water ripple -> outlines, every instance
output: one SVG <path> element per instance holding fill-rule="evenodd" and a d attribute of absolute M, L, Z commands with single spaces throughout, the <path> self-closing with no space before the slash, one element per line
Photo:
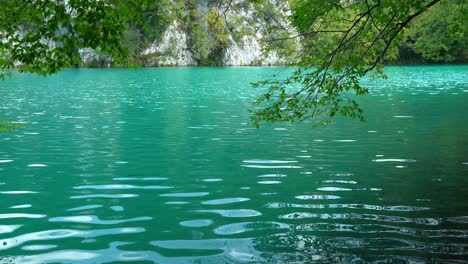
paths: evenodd
<path fill-rule="evenodd" d="M 84 195 L 72 196 L 69 198 L 74 199 L 82 199 L 97 198 L 114 199 L 127 198 L 131 198 L 138 197 L 138 195 L 136 194 L 87 194 L 89 195 Z"/>
<path fill-rule="evenodd" d="M 30 204 L 23 204 L 21 205 L 12 206 L 9 208 L 14 209 L 16 209 L 29 208 L 33 206 Z"/>
<path fill-rule="evenodd" d="M 151 186 L 142 186 L 118 184 L 108 184 L 106 185 L 90 185 L 76 186 L 72 188 L 77 189 L 85 189 L 106 190 L 116 190 L 135 189 L 170 189 L 174 187 L 170 186 L 161 186 L 157 185 Z"/>
<path fill-rule="evenodd" d="M 283 164 L 292 163 L 296 163 L 299 161 L 289 160 L 262 160 L 258 159 L 260 160 L 246 160 L 242 161 L 245 163 L 262 164 Z"/>
<path fill-rule="evenodd" d="M 261 256 L 261 252 L 255 249 L 255 240 L 252 238 L 243 238 L 239 239 L 214 239 L 192 240 L 169 240 L 153 241 L 149 243 L 156 247 L 166 249 L 176 250 L 179 252 L 185 250 L 194 250 L 201 251 L 206 254 L 211 254 L 210 258 L 197 257 L 201 263 L 253 263 L 262 262 L 266 261 Z M 170 260 L 166 258 L 165 263 L 176 263 L 178 258 L 174 258 Z M 189 263 L 193 261 L 187 260 L 186 263 Z M 185 263 L 182 260 L 181 263 Z"/>
<path fill-rule="evenodd" d="M 287 175 L 285 174 L 263 174 L 256 177 L 265 178 L 278 178 L 287 177 Z"/>
<path fill-rule="evenodd" d="M 375 159 L 371 161 L 376 162 L 396 162 L 405 163 L 416 162 L 416 160 L 412 159 Z"/>
<path fill-rule="evenodd" d="M 45 240 L 64 239 L 62 238 L 77 237 L 88 238 L 108 235 L 140 233 L 145 231 L 145 228 L 135 227 L 126 227 L 124 228 L 103 229 L 91 230 L 85 230 L 61 229 L 49 230 L 25 234 L 11 238 L 3 239 L 0 240 L 0 250 L 5 250 L 10 248 L 15 247 L 27 242 Z"/>
<path fill-rule="evenodd" d="M 23 225 L 0 225 L 0 234 L 10 233 L 13 232 L 22 226 Z"/>
<path fill-rule="evenodd" d="M 322 182 L 325 183 L 335 183 L 350 184 L 357 184 L 357 182 L 355 181 L 338 180 L 326 180 Z"/>
<path fill-rule="evenodd" d="M 352 224 L 330 223 L 313 223 L 309 224 L 303 224 L 295 226 L 296 231 L 319 232 L 345 232 L 369 234 L 384 233 L 390 233 L 411 236 L 411 237 L 442 238 L 468 238 L 468 231 L 464 230 L 450 230 L 446 229 L 434 230 L 429 230 L 404 227 L 387 225 L 365 224 Z"/>
<path fill-rule="evenodd" d="M 160 196 L 165 197 L 196 197 L 205 196 L 209 194 L 208 192 L 188 192 L 186 193 L 172 193 L 160 194 Z"/>
<path fill-rule="evenodd" d="M 56 248 L 59 246 L 55 245 L 27 245 L 29 246 L 24 246 L 21 248 L 22 250 L 33 251 L 49 250 L 50 249 Z"/>
<path fill-rule="evenodd" d="M 204 227 L 209 226 L 214 223 L 212 222 L 214 221 L 207 219 L 196 219 L 198 220 L 193 220 L 183 221 L 179 223 L 181 226 L 190 227 Z"/>
<path fill-rule="evenodd" d="M 275 184 L 279 184 L 283 182 L 279 181 L 275 181 L 272 180 L 268 181 L 258 181 L 257 183 L 261 184 L 270 185 Z"/>
<path fill-rule="evenodd" d="M 351 248 L 355 249 L 364 248 L 378 248 L 381 250 L 390 250 L 411 251 L 425 253 L 440 253 L 452 255 L 464 255 L 468 254 L 468 245 L 464 244 L 435 243 L 426 243 L 405 239 L 391 238 L 387 237 L 377 238 L 359 238 L 349 237 L 343 238 L 338 238 L 330 239 L 325 242 L 330 246 L 338 248 Z"/>
<path fill-rule="evenodd" d="M 350 191 L 354 190 L 349 188 L 335 187 L 321 187 L 317 188 L 317 190 L 322 191 Z"/>
<path fill-rule="evenodd" d="M 169 202 L 165 202 L 165 204 L 170 205 L 181 205 L 190 204 L 190 202 L 186 201 L 167 201 Z"/>
<path fill-rule="evenodd" d="M 215 178 L 207 178 L 209 179 L 204 179 L 201 181 L 206 182 L 218 182 L 223 181 L 223 179 Z"/>
<path fill-rule="evenodd" d="M 28 167 L 37 167 L 35 168 L 43 167 L 47 167 L 47 165 L 43 164 L 29 164 Z"/>
<path fill-rule="evenodd" d="M 220 210 L 196 210 L 193 212 L 208 213 L 215 213 L 220 215 L 224 217 L 234 218 L 241 217 L 254 217 L 262 215 L 263 214 L 255 210 L 247 209 L 228 209 L 224 210 L 218 209 Z"/>
<path fill-rule="evenodd" d="M 299 168 L 303 168 L 299 166 L 275 166 L 259 165 L 241 165 L 242 167 L 253 168 L 271 169 L 280 169 L 285 168 L 283 169 Z"/>
<path fill-rule="evenodd" d="M 0 194 L 33 194 L 38 192 L 32 191 L 2 191 L 4 192 L 0 192 Z"/>
<path fill-rule="evenodd" d="M 8 213 L 6 214 L 0 214 L 0 219 L 18 218 L 33 218 L 31 219 L 38 218 L 42 218 L 46 217 L 46 215 L 40 214 L 33 214 L 15 213 Z"/>
<path fill-rule="evenodd" d="M 139 217 L 127 219 L 113 220 L 102 220 L 97 217 L 98 216 L 92 215 L 81 215 L 79 216 L 66 216 L 50 218 L 49 221 L 52 222 L 65 222 L 82 223 L 86 223 L 104 225 L 108 225 L 124 223 L 128 222 L 141 221 L 145 221 L 152 220 L 152 217 Z"/>
<path fill-rule="evenodd" d="M 336 208 L 359 209 L 380 211 L 391 211 L 408 212 L 412 212 L 428 210 L 431 208 L 425 207 L 405 206 L 401 205 L 395 206 L 384 206 L 365 204 L 301 204 L 287 203 L 273 202 L 266 205 L 267 208 L 305 208 L 322 209 L 331 208 L 336 209 Z"/>
<path fill-rule="evenodd" d="M 102 205 L 97 205 L 98 204 L 94 205 L 89 205 L 77 207 L 69 209 L 66 210 L 68 211 L 78 211 L 85 210 L 96 209 L 102 207 Z"/>
<path fill-rule="evenodd" d="M 248 198 L 224 198 L 222 199 L 217 199 L 213 200 L 203 201 L 202 204 L 211 205 L 216 205 L 227 204 L 243 202 L 251 200 Z"/>
<path fill-rule="evenodd" d="M 338 199 L 342 198 L 340 196 L 330 195 L 298 195 L 300 196 L 295 196 L 296 199 L 305 200 L 326 200 L 334 199 Z"/>
<path fill-rule="evenodd" d="M 321 214 L 305 212 L 296 212 L 278 216 L 281 219 L 303 219 L 307 218 L 330 219 L 348 219 L 357 220 L 378 221 L 383 222 L 406 223 L 412 223 L 424 225 L 438 225 L 442 222 L 440 220 L 433 218 L 414 218 L 399 216 L 382 215 L 372 214 L 339 213 L 333 214 Z"/>
<path fill-rule="evenodd" d="M 113 180 L 118 181 L 155 181 L 166 180 L 169 178 L 161 177 L 115 177 L 117 178 L 113 178 Z"/>
<path fill-rule="evenodd" d="M 243 233 L 253 231 L 268 230 L 272 230 L 289 229 L 290 227 L 288 224 L 276 222 L 243 222 L 241 223 L 236 223 L 224 225 L 214 229 L 214 233 L 220 235 L 231 235 Z"/>
<path fill-rule="evenodd" d="M 455 217 L 451 217 L 447 218 L 447 221 L 451 222 L 464 224 L 468 224 L 468 216 L 459 216 Z"/>

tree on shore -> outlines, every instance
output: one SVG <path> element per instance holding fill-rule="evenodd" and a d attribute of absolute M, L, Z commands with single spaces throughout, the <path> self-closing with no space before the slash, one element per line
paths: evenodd
<path fill-rule="evenodd" d="M 262 122 L 274 122 L 279 121 L 296 122 L 311 118 L 315 118 L 316 124 L 328 123 L 335 114 L 364 120 L 363 111 L 353 96 L 366 94 L 369 90 L 360 84 L 360 79 L 369 75 L 386 78 L 383 69 L 384 62 L 396 60 L 398 54 L 398 45 L 403 39 L 403 32 L 411 22 L 432 8 L 439 8 L 440 4 L 466 6 L 462 1 L 444 0 L 424 0 L 418 1 L 396 0 L 333 1 L 327 0 L 295 0 L 291 2 L 292 14 L 292 22 L 299 32 L 297 36 L 302 38 L 303 50 L 295 71 L 287 79 L 262 81 L 253 85 L 268 90 L 254 102 L 258 107 L 252 111 L 252 122 L 257 126 Z M 429 32 L 413 33 L 408 35 L 417 38 L 426 38 L 425 42 L 430 46 Z M 420 47 L 416 44 L 412 44 L 417 48 L 424 49 L 429 53 L 438 54 L 427 47 Z M 446 41 L 440 38 L 439 42 Z"/>
<path fill-rule="evenodd" d="M 73 0 L 0 0 L 0 78 L 5 78 L 17 65 L 20 72 L 30 72 L 45 75 L 55 73 L 66 67 L 70 67 L 80 64 L 81 60 L 79 52 L 80 48 L 91 48 L 108 55 L 116 62 L 124 62 L 128 57 L 128 50 L 123 44 L 123 37 L 130 24 L 136 26 L 144 26 L 145 10 L 149 10 L 155 4 L 148 0 L 123 1 L 117 0 L 89 1 Z"/>

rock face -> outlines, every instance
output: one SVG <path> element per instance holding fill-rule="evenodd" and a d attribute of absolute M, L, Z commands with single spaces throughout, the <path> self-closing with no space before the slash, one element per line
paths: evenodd
<path fill-rule="evenodd" d="M 80 55 L 82 62 L 89 67 L 110 67 L 110 66 L 112 62 L 112 58 L 104 54 L 99 54 L 95 52 L 96 51 L 91 48 L 83 48 L 78 51 Z"/>
<path fill-rule="evenodd" d="M 153 56 L 149 60 L 148 66 L 194 66 L 198 65 L 193 56 L 187 44 L 187 36 L 184 32 L 177 29 L 177 23 L 176 22 L 168 28 L 163 37 L 162 41 L 153 43 L 143 54 Z M 257 39 L 251 36 L 243 36 L 240 42 L 235 42 L 231 37 L 229 46 L 224 52 L 224 57 L 221 64 L 227 66 L 258 66 L 285 65 L 286 61 L 284 56 L 279 56 L 276 51 L 272 51 L 265 54 L 262 51 L 262 46 Z M 87 57 L 81 57 L 88 62 L 92 56 L 87 53 L 82 53 Z"/>
<path fill-rule="evenodd" d="M 229 46 L 225 52 L 225 56 L 223 61 L 224 65 L 231 66 L 244 66 L 263 65 L 261 66 L 281 65 L 285 64 L 285 58 L 282 56 L 278 56 L 277 51 L 271 51 L 265 54 L 262 51 L 262 46 L 257 39 L 251 36 L 243 36 L 239 42 L 231 41 Z"/>
<path fill-rule="evenodd" d="M 245 0 L 233 0 L 217 6 L 210 6 L 209 1 L 199 0 L 196 9 L 201 14 L 196 21 L 180 22 L 176 19 L 167 27 L 159 41 L 152 42 L 144 52 L 148 66 L 177 66 L 200 65 L 249 66 L 260 65 L 284 65 L 292 60 L 291 53 L 300 49 L 298 41 L 293 40 L 284 45 L 284 49 L 265 49 L 267 44 L 263 41 L 266 29 L 265 25 L 272 24 L 283 29 L 282 39 L 295 33 L 288 21 L 284 18 L 288 16 L 288 2 L 284 0 L 267 1 L 259 7 Z M 199 24 L 202 32 L 196 31 L 194 24 Z M 201 54 L 200 49 L 206 50 L 205 55 Z M 204 42 L 200 34 L 206 34 Z M 285 48 L 290 52 L 284 52 Z M 186 17 L 183 21 L 187 21 Z"/>
<path fill-rule="evenodd" d="M 221 66 L 244 66 L 285 65 L 292 61 L 296 52 L 300 49 L 299 41 L 287 38 L 297 33 L 286 18 L 289 16 L 288 0 L 259 0 L 255 1 L 239 0 L 220 0 L 216 1 L 200 0 L 166 0 L 166 4 L 161 6 L 153 15 L 160 16 L 164 24 L 157 23 L 152 25 L 157 35 L 153 38 L 145 38 L 150 42 L 140 43 L 133 46 L 144 47 L 131 55 L 137 63 L 147 66 L 194 66 L 198 65 Z M 81 49 L 80 54 L 84 64 L 90 66 L 105 66 L 110 63 L 109 58 L 98 54 L 91 49 Z M 288 40 L 280 43 L 272 40 L 272 38 Z M 271 45 L 273 41 L 275 45 Z"/>
<path fill-rule="evenodd" d="M 177 21 L 173 21 L 164 33 L 162 38 L 160 42 L 155 42 L 151 44 L 150 48 L 144 51 L 144 55 L 153 56 L 149 60 L 149 66 L 189 66 L 197 64 L 193 58 L 192 54 L 189 50 L 187 43 L 187 34 L 179 28 Z"/>
<path fill-rule="evenodd" d="M 236 41 L 231 37 L 223 61 L 225 65 L 239 66 L 258 65 L 285 65 L 291 59 L 289 55 L 282 53 L 276 49 L 266 49 L 268 44 L 262 42 L 265 38 L 265 25 L 271 24 L 275 24 L 276 30 L 287 35 L 282 37 L 290 36 L 295 33 L 286 17 L 290 15 L 289 6 L 287 1 L 277 0 L 270 0 L 263 8 L 269 9 L 268 12 L 264 10 L 260 10 L 253 5 L 246 5 L 245 1 L 239 0 L 236 3 L 245 7 L 237 10 L 233 9 L 228 10 L 228 20 L 241 20 L 242 22 L 239 27 L 233 30 L 235 32 L 249 32 Z M 299 43 L 291 40 L 288 44 L 290 50 L 299 50 Z M 276 18 L 273 14 L 269 14 L 273 17 L 269 17 L 265 13 L 276 13 Z"/>
<path fill-rule="evenodd" d="M 80 49 L 79 52 L 81 59 L 85 64 L 90 65 L 95 61 L 99 61 L 100 57 L 93 49 L 89 48 L 82 48 L 84 49 Z"/>

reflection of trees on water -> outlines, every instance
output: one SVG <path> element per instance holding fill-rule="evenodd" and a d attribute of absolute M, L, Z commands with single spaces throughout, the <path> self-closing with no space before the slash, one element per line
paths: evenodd
<path fill-rule="evenodd" d="M 333 263 L 350 262 L 360 259 L 355 255 L 348 253 L 339 252 L 336 248 L 340 248 L 338 244 L 334 245 L 329 243 L 329 238 L 309 235 L 303 235 L 295 233 L 293 232 L 283 233 L 279 234 L 255 239 L 255 243 L 256 249 L 262 252 L 261 255 L 262 259 L 267 263 L 318 263 L 322 262 L 327 263 Z"/>
<path fill-rule="evenodd" d="M 356 234 L 345 233 L 343 237 L 327 234 L 323 232 L 313 234 L 299 234 L 294 231 L 268 236 L 256 238 L 253 242 L 256 251 L 261 252 L 258 259 L 267 263 L 382 263 L 405 263 L 433 261 L 436 263 L 463 263 L 463 255 L 467 248 L 454 245 L 450 245 L 442 243 L 431 243 L 423 242 L 411 239 L 400 238 L 380 233 L 374 235 L 368 234 L 361 234 L 359 238 Z"/>

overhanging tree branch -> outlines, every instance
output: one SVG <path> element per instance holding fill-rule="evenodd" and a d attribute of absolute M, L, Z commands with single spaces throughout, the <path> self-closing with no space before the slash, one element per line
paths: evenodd
<path fill-rule="evenodd" d="M 307 49 L 307 53 L 298 64 L 299 68 L 290 77 L 283 80 L 274 80 L 257 83 L 256 86 L 267 88 L 268 92 L 263 96 L 259 97 L 255 104 L 260 107 L 253 111 L 252 120 L 256 126 L 263 121 L 269 122 L 280 121 L 294 122 L 320 116 L 319 122 L 329 119 L 338 113 L 342 115 L 364 120 L 362 110 L 355 100 L 348 96 L 349 91 L 359 95 L 367 93 L 367 89 L 359 84 L 359 79 L 374 71 L 379 75 L 383 74 L 381 68 L 382 63 L 401 35 L 402 30 L 414 19 L 442 0 L 422 1 L 416 4 L 403 1 L 391 1 L 369 0 L 352 2 L 352 5 L 336 5 L 329 2 L 318 0 L 317 5 L 324 4 L 323 9 L 317 8 L 316 14 L 300 13 L 311 4 L 305 0 L 298 2 L 298 7 L 292 7 L 296 12 L 297 25 L 305 30 L 290 38 L 302 38 Z M 283 40 L 271 38 L 271 41 Z"/>

